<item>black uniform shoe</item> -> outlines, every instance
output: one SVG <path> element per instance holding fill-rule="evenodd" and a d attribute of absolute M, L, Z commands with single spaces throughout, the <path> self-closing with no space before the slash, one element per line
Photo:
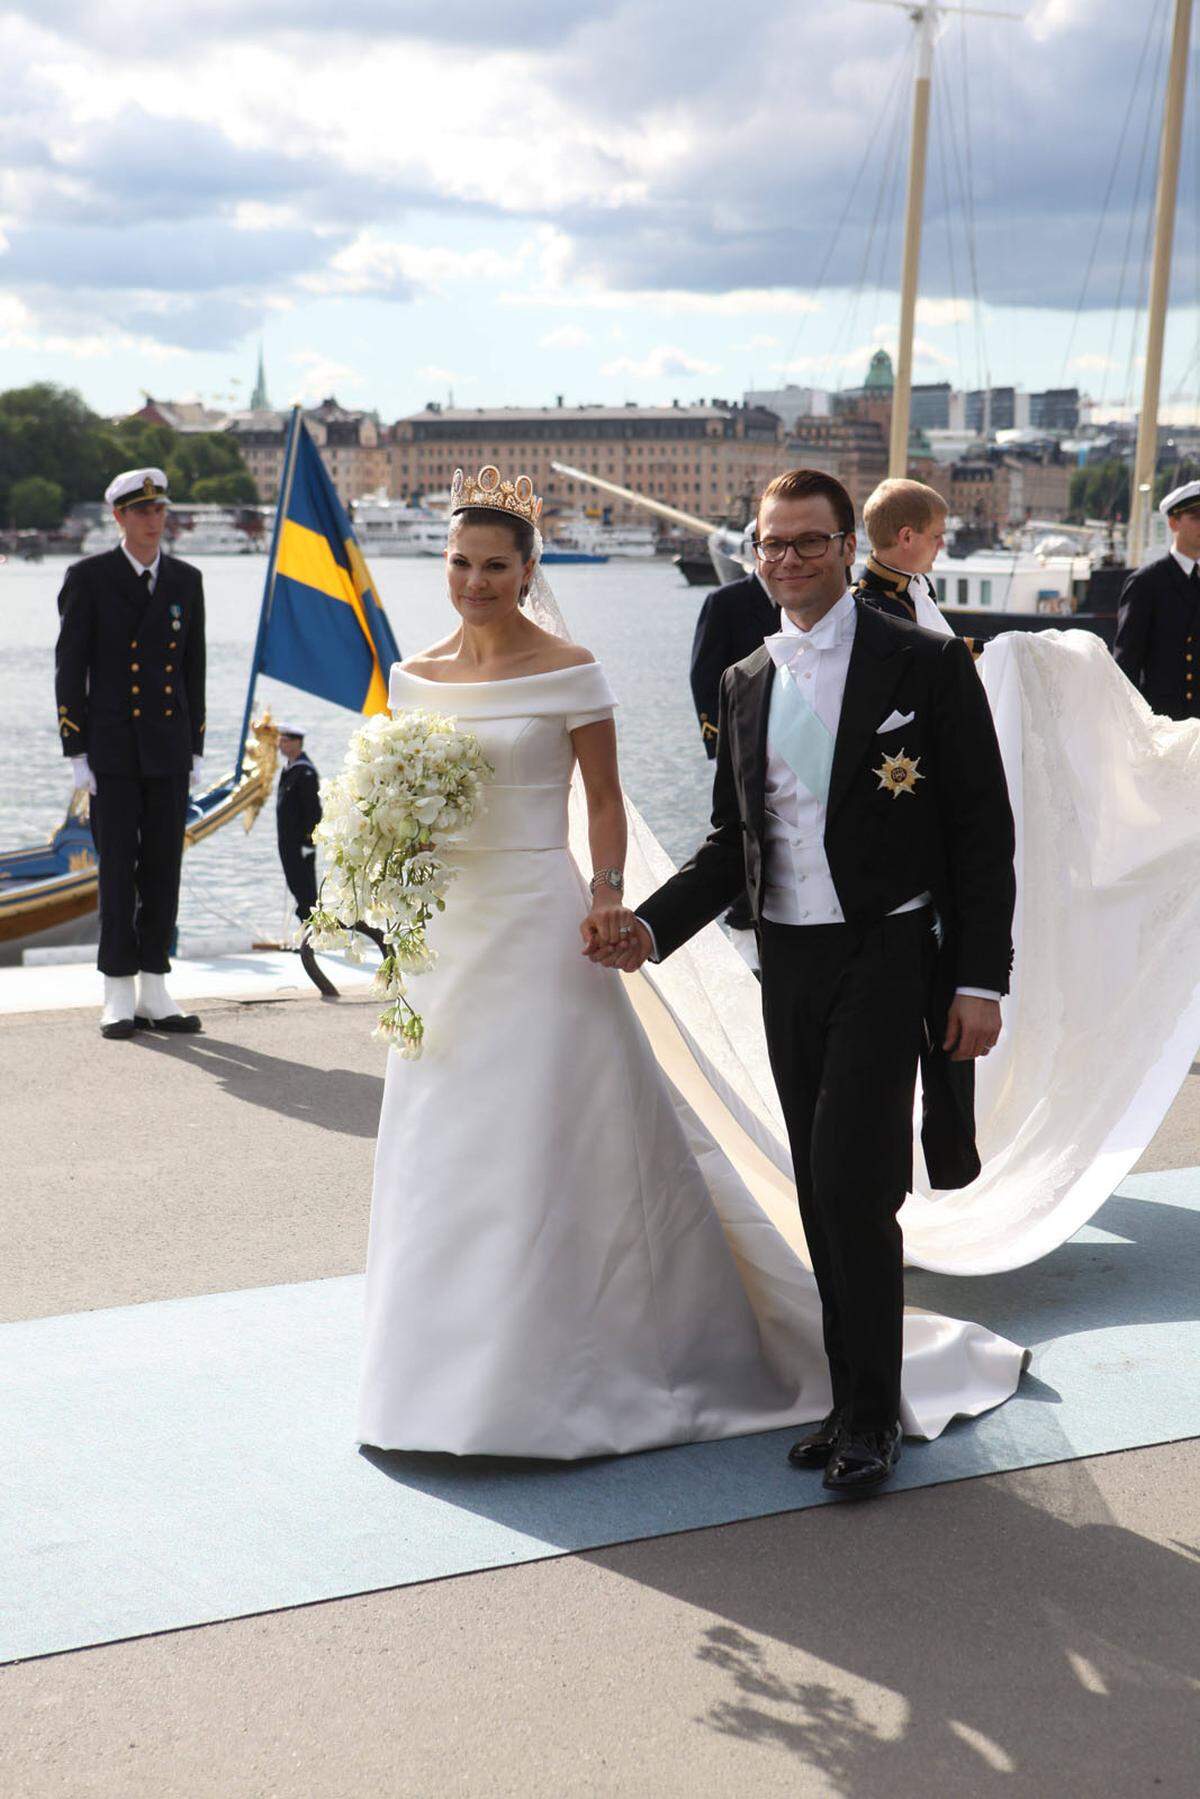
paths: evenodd
<path fill-rule="evenodd" d="M 788 1451 L 788 1461 L 792 1466 L 807 1468 L 825 1467 L 834 1449 L 841 1426 L 841 1413 L 835 1408 L 813 1430 L 793 1444 Z"/>
<path fill-rule="evenodd" d="M 201 1018 L 197 1015 L 173 1014 L 160 1019 L 138 1016 L 135 1021 L 138 1026 L 166 1033 L 179 1034 L 193 1034 L 202 1030 Z"/>
<path fill-rule="evenodd" d="M 106 1023 L 102 1023 L 100 1027 L 101 1035 L 107 1039 L 127 1039 L 133 1036 L 138 1027 L 147 1021 L 136 1019 L 121 1019 Z"/>
<path fill-rule="evenodd" d="M 900 1457 L 901 1430 L 898 1424 L 887 1430 L 861 1433 L 842 1430 L 828 1462 L 823 1482 L 824 1487 L 850 1496 L 872 1492 L 890 1478 Z"/>

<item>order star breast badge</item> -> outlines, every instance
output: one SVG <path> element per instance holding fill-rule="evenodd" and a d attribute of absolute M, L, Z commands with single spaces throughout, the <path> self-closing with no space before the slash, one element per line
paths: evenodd
<path fill-rule="evenodd" d="M 878 778 L 879 786 L 896 798 L 905 793 L 914 793 L 916 781 L 924 778 L 919 771 L 919 758 L 910 758 L 902 752 L 894 756 L 885 756 L 882 766 L 872 771 Z"/>

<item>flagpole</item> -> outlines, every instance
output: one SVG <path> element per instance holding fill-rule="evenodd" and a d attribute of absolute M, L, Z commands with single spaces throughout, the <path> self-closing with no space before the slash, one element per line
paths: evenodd
<path fill-rule="evenodd" d="M 234 780 L 240 779 L 244 760 L 256 684 L 271 614 L 277 570 L 277 556 L 282 524 L 290 502 L 301 418 L 301 405 L 295 404 L 292 409 L 276 513 L 251 668 L 245 708 L 239 740 Z"/>

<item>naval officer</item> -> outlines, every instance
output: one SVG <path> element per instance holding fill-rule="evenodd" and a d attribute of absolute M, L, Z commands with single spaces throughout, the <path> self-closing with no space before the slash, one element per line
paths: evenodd
<path fill-rule="evenodd" d="M 63 752 L 72 762 L 75 786 L 90 792 L 91 826 L 99 861 L 99 968 L 106 982 L 100 1031 L 108 1038 L 128 1038 L 139 1025 L 171 1032 L 197 1032 L 201 1021 L 178 1008 L 165 986 L 176 919 L 189 788 L 201 778 L 205 726 L 205 642 L 203 590 L 199 570 L 162 552 L 168 478 L 160 468 L 141 468 L 117 474 L 104 493 L 122 535 L 117 548 L 76 562 L 68 571 L 59 597 L 60 627 L 56 650 L 56 693 Z"/>
<path fill-rule="evenodd" d="M 290 722 L 278 728 L 278 745 L 286 765 L 279 778 L 276 807 L 278 849 L 288 887 L 296 903 L 296 916 L 303 925 L 317 901 L 316 858 L 313 833 L 322 816 L 318 772 L 304 750 L 304 732 L 300 726 Z"/>
<path fill-rule="evenodd" d="M 1191 481 L 1169 492 L 1159 504 L 1173 537 L 1170 552 L 1131 573 L 1121 593 L 1114 650 L 1115 660 L 1156 713 L 1177 720 L 1200 717 L 1200 568 L 1200 481 Z"/>
<path fill-rule="evenodd" d="M 938 606 L 930 572 L 944 546 L 948 507 L 940 493 L 925 484 L 905 478 L 888 478 L 875 488 L 863 506 L 863 521 L 872 549 L 864 570 L 854 588 L 855 597 L 881 611 L 944 635 L 954 635 Z"/>

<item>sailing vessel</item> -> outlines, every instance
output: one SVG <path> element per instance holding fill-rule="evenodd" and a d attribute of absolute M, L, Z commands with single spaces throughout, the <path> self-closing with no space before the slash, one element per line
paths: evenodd
<path fill-rule="evenodd" d="M 1006 630 L 1035 631 L 1066 623 L 1098 635 L 1111 646 L 1115 635 L 1119 596 L 1127 574 L 1143 560 L 1154 538 L 1153 487 L 1157 449 L 1157 418 L 1180 160 L 1182 125 L 1193 0 L 1175 0 L 1159 163 L 1145 371 L 1124 562 L 1108 546 L 1094 555 L 1033 546 L 1016 551 L 975 551 L 966 557 L 940 556 L 931 571 L 940 607 L 956 632 L 982 642 Z M 869 0 L 907 12 L 918 34 L 913 92 L 900 305 L 899 340 L 889 442 L 889 477 L 908 473 L 914 341 L 934 49 L 945 21 L 974 14 L 1018 23 L 1020 15 L 932 0 Z M 707 556 L 692 554 L 675 558 L 689 584 L 707 586 L 739 579 L 754 566 L 745 536 L 569 465 L 552 462 L 555 471 L 650 512 L 706 540 Z"/>

